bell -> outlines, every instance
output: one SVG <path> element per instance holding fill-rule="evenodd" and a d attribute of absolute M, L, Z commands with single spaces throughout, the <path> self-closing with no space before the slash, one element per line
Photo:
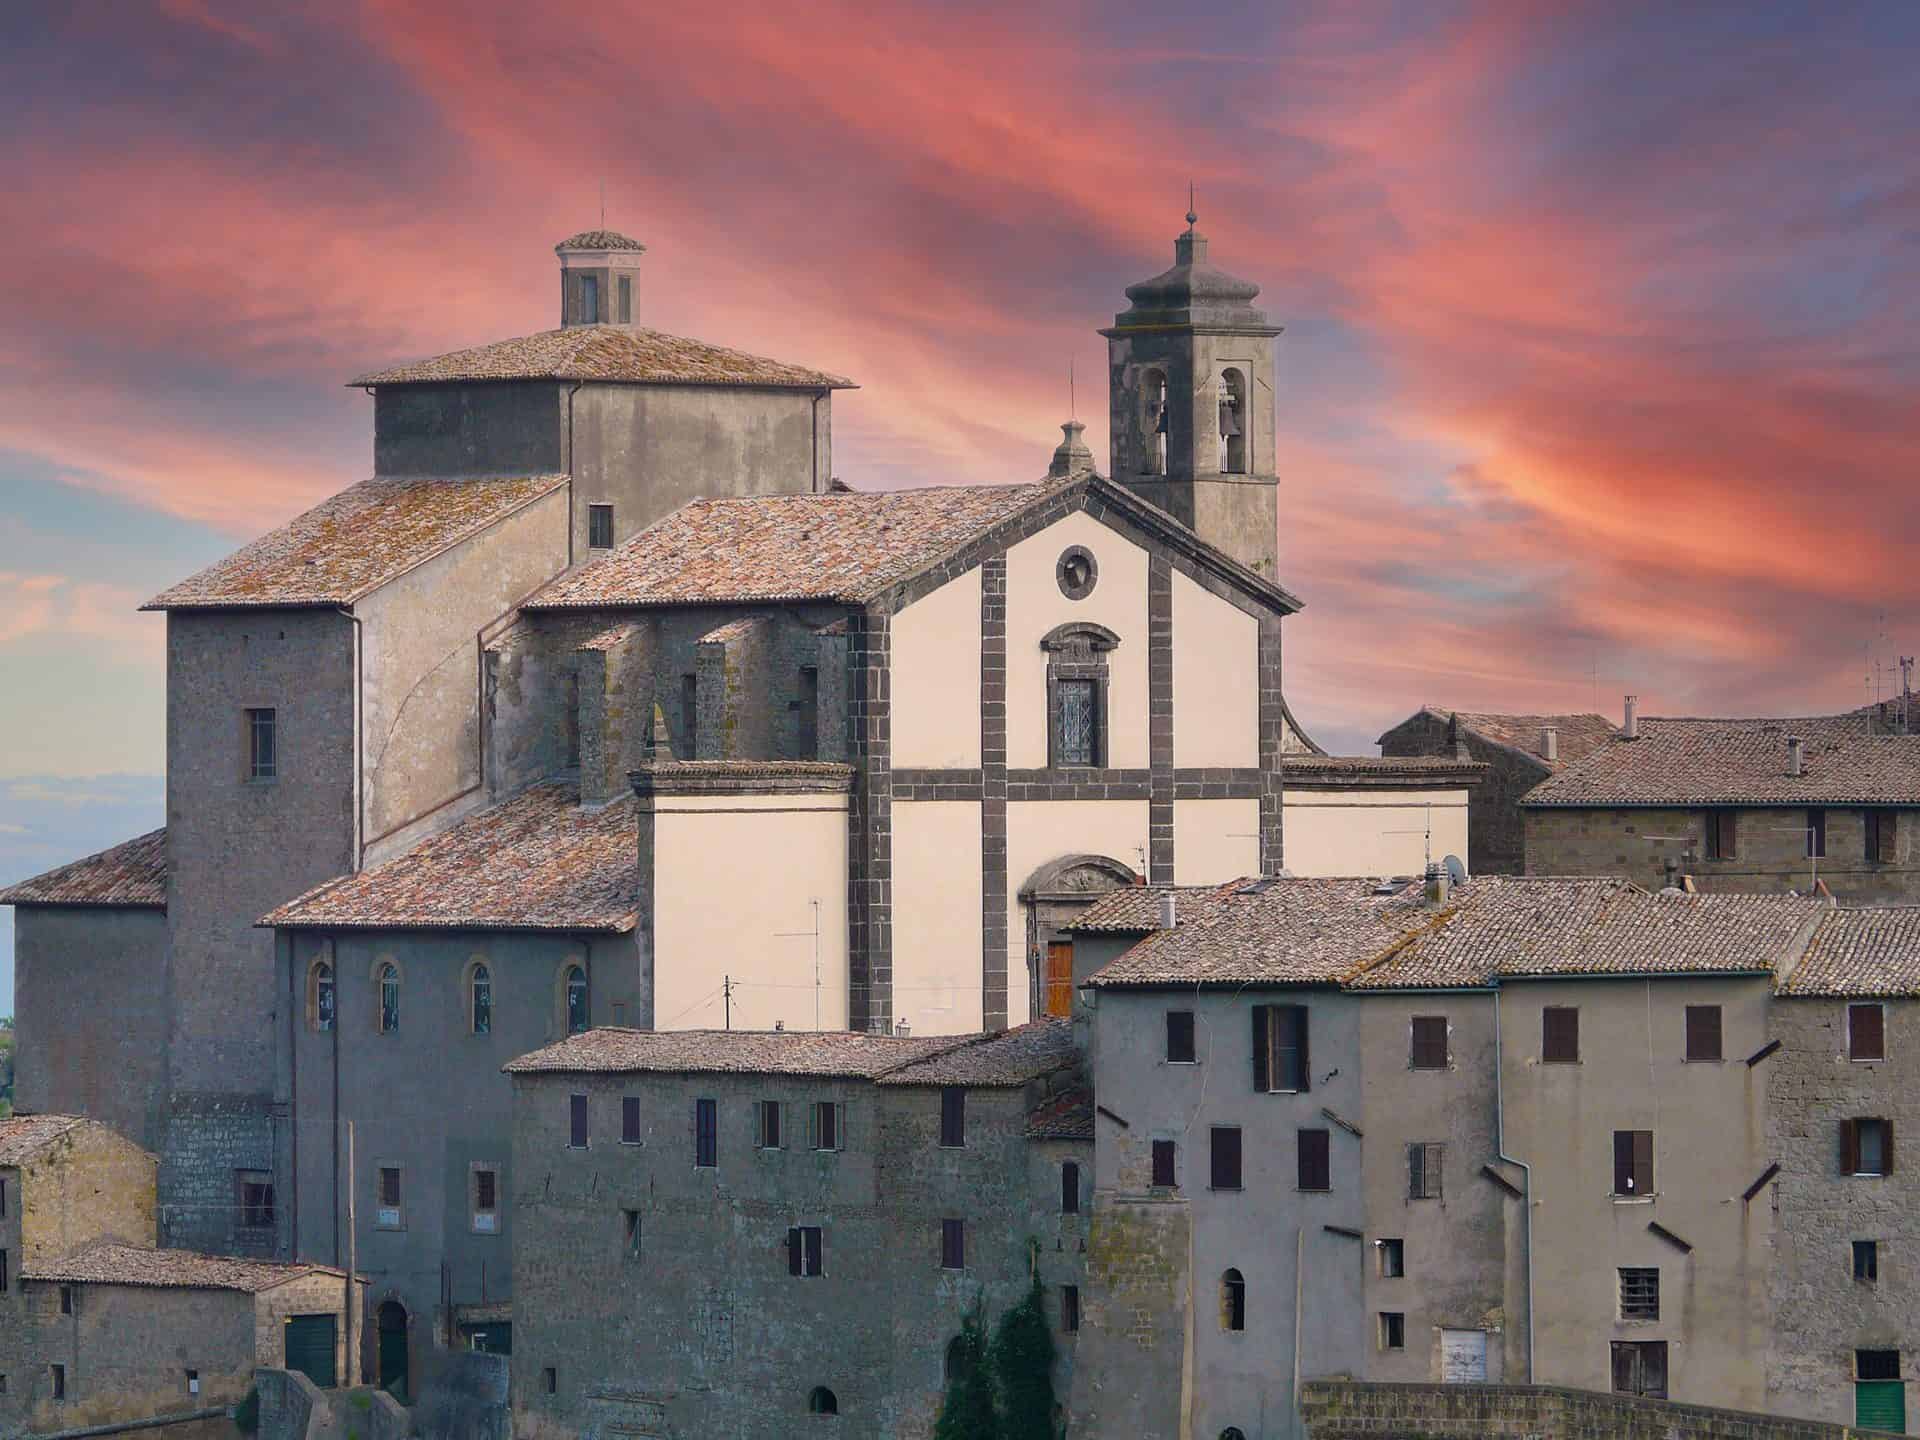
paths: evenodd
<path fill-rule="evenodd" d="M 1237 418 L 1237 410 L 1232 402 L 1223 402 L 1220 408 L 1220 432 L 1223 437 L 1230 438 L 1239 436 L 1241 431 Z"/>
<path fill-rule="evenodd" d="M 1157 419 L 1154 428 L 1154 434 L 1168 434 L 1168 420 L 1167 409 L 1163 404 L 1159 410 Z"/>

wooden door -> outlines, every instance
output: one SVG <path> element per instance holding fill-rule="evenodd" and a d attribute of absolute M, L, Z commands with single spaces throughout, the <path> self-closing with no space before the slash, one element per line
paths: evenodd
<path fill-rule="evenodd" d="M 1072 1013 L 1073 987 L 1073 947 L 1071 941 L 1052 941 L 1047 946 L 1045 1001 L 1045 1014 L 1050 1017 L 1070 1017 Z"/>

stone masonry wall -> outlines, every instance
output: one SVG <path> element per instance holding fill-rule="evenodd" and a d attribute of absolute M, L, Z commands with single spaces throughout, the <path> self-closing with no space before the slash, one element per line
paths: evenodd
<path fill-rule="evenodd" d="M 1491 766 L 1485 780 L 1473 791 L 1469 812 L 1469 868 L 1472 874 L 1520 874 L 1525 867 L 1525 827 L 1518 800 L 1549 775 L 1545 764 L 1511 747 L 1493 742 L 1469 731 L 1461 730 L 1470 758 Z M 1455 752 L 1447 721 L 1425 710 L 1379 737 L 1382 756 L 1454 758 Z"/>
<path fill-rule="evenodd" d="M 1515 1440 L 1751 1440 L 1844 1440 L 1852 1433 L 1839 1427 L 1706 1407 L 1550 1387 L 1392 1384 L 1314 1379 L 1302 1386 L 1301 1404 L 1309 1440 L 1482 1440 L 1486 1437 L 1511 1437 Z"/>

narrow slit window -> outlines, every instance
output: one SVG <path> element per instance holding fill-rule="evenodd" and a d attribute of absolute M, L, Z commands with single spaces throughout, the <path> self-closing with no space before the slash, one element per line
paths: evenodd
<path fill-rule="evenodd" d="M 1237 1268 L 1230 1268 L 1223 1273 L 1221 1283 L 1221 1321 L 1223 1330 L 1234 1332 L 1244 1331 L 1246 1327 L 1246 1287 L 1243 1275 Z"/>
<path fill-rule="evenodd" d="M 589 1028 L 590 1020 L 588 978 L 584 969 L 577 965 L 568 966 L 565 977 L 565 1005 L 567 1034 L 582 1034 Z"/>
<path fill-rule="evenodd" d="M 589 1144 L 589 1123 L 588 1096 L 584 1094 L 574 1094 L 569 1096 L 569 1149 L 587 1149 Z"/>
<path fill-rule="evenodd" d="M 277 730 L 277 711 L 273 708 L 250 708 L 245 711 L 248 742 L 248 778 L 256 782 L 277 779 L 278 761 Z"/>
<path fill-rule="evenodd" d="M 964 1270 L 966 1265 L 965 1230 L 964 1219 L 948 1218 L 942 1220 L 942 1268 L 949 1270 Z"/>
<path fill-rule="evenodd" d="M 490 1033 L 491 1022 L 492 992 L 490 971 L 485 964 L 474 964 L 470 979 L 470 1028 L 473 1035 L 484 1036 Z"/>
<path fill-rule="evenodd" d="M 1061 1210 L 1063 1214 L 1078 1214 L 1080 1210 L 1080 1167 L 1076 1162 L 1068 1161 L 1061 1165 Z"/>
<path fill-rule="evenodd" d="M 695 1168 L 717 1168 L 717 1101 L 709 1098 L 700 1098 L 695 1103 Z"/>
<path fill-rule="evenodd" d="M 1063 1285 L 1061 1292 L 1061 1330 L 1067 1333 L 1077 1333 L 1080 1327 L 1080 1297 L 1078 1285 Z"/>
<path fill-rule="evenodd" d="M 959 1087 L 946 1087 L 941 1093 L 940 1147 L 945 1148 L 961 1148 L 965 1146 L 965 1111 L 966 1091 Z"/>
<path fill-rule="evenodd" d="M 394 1033 L 399 1029 L 400 1011 L 400 978 L 398 968 L 389 961 L 381 965 L 378 972 L 379 1010 L 379 1028 L 382 1033 Z"/>
<path fill-rule="evenodd" d="M 643 1226 L 641 1212 L 636 1209 L 623 1209 L 623 1237 L 624 1251 L 627 1258 L 636 1260 L 642 1257 L 643 1235 Z"/>
<path fill-rule="evenodd" d="M 641 1126 L 641 1111 L 639 1097 L 626 1096 L 622 1098 L 622 1129 L 621 1144 L 636 1145 L 642 1143 Z"/>
<path fill-rule="evenodd" d="M 614 544 L 614 508 L 611 504 L 595 503 L 588 506 L 589 533 L 588 538 L 589 547 L 593 549 L 612 549 Z"/>
<path fill-rule="evenodd" d="M 1806 854 L 1808 858 L 1826 858 L 1826 826 L 1827 812 L 1823 809 L 1809 809 L 1806 813 Z"/>

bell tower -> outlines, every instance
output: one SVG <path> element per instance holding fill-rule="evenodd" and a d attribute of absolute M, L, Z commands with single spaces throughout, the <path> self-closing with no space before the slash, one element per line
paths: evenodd
<path fill-rule="evenodd" d="M 604 229 L 578 233 L 555 246 L 561 269 L 561 326 L 610 325 L 631 328 L 637 323 L 639 300 L 639 262 L 645 248 L 641 243 L 622 234 Z"/>
<path fill-rule="evenodd" d="M 1274 451 L 1274 346 L 1281 329 L 1252 304 L 1260 288 L 1214 267 L 1191 207 L 1186 230 L 1175 241 L 1175 263 L 1169 270 L 1126 288 L 1130 306 L 1101 334 L 1108 340 L 1113 478 L 1181 520 L 1207 541 L 1265 579 L 1275 580 L 1277 563 L 1277 482 Z"/>

